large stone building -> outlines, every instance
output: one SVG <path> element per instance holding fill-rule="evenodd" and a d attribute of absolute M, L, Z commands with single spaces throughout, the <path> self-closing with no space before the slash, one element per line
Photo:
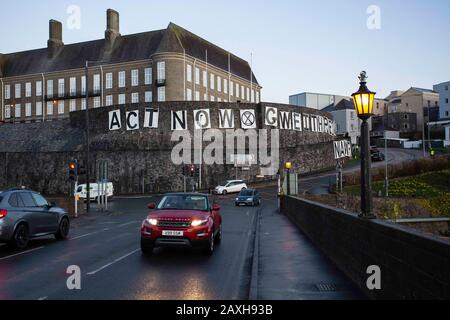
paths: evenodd
<path fill-rule="evenodd" d="M 88 80 L 89 107 L 93 108 L 170 101 L 203 101 L 260 103 L 261 87 L 255 77 L 248 62 L 172 23 L 166 29 L 129 35 L 120 35 L 119 14 L 110 8 L 107 12 L 107 26 L 104 39 L 65 45 L 62 36 L 62 24 L 54 20 L 49 21 L 49 39 L 46 48 L 7 54 L 0 54 L 0 84 L 1 120 L 8 122 L 33 122 L 68 117 L 69 112 L 86 109 L 86 88 L 85 69 L 86 61 L 90 61 Z"/>
<path fill-rule="evenodd" d="M 439 118 L 443 120 L 448 119 L 450 119 L 450 81 L 448 81 L 433 86 L 433 90 L 436 91 L 439 95 Z"/>

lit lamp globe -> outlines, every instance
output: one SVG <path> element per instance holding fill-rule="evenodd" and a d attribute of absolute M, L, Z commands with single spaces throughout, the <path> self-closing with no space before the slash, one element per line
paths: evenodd
<path fill-rule="evenodd" d="M 367 76 L 365 71 L 361 71 L 359 78 L 360 82 L 360 87 L 357 92 L 352 94 L 354 104 L 357 114 L 360 119 L 365 120 L 369 119 L 373 114 L 373 110 L 374 98 L 376 93 L 369 90 L 366 85 L 367 81 Z"/>

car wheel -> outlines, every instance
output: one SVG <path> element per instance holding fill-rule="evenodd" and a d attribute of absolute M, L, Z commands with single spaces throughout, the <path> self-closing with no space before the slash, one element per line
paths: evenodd
<path fill-rule="evenodd" d="M 222 239 L 222 225 L 221 223 L 217 234 L 215 240 L 216 244 L 220 244 Z"/>
<path fill-rule="evenodd" d="M 154 247 L 154 246 L 147 243 L 141 240 L 141 252 L 145 255 L 151 255 L 153 253 Z"/>
<path fill-rule="evenodd" d="M 211 256 L 213 254 L 214 250 L 214 232 L 211 232 L 211 236 L 204 249 L 205 256 L 206 255 Z"/>
<path fill-rule="evenodd" d="M 11 241 L 10 242 L 11 247 L 16 248 L 14 249 L 22 250 L 26 248 L 28 244 L 29 240 L 29 234 L 28 229 L 26 225 L 22 223 L 18 225 L 13 235 L 13 237 Z"/>
<path fill-rule="evenodd" d="M 243 187 L 241 190 L 242 191 L 244 191 L 248 188 Z"/>
<path fill-rule="evenodd" d="M 63 218 L 60 223 L 58 227 L 58 230 L 54 235 L 57 240 L 64 240 L 68 238 L 68 236 L 70 228 L 70 223 L 68 218 Z"/>
<path fill-rule="evenodd" d="M 225 195 L 227 195 L 227 190 L 223 190 L 222 194 Z"/>

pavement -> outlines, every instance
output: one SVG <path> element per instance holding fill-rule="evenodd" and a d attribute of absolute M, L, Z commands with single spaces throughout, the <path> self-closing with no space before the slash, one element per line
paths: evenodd
<path fill-rule="evenodd" d="M 154 197 L 126 198 L 117 198 L 110 203 L 110 213 L 93 212 L 86 216 L 73 220 L 69 240 L 57 241 L 50 236 L 31 241 L 29 249 L 22 252 L 13 251 L 6 246 L 0 246 L 0 299 L 61 300 L 86 299 L 109 299 L 126 300 L 143 299 L 160 300 L 286 299 L 360 299 L 364 298 L 346 277 L 283 215 L 277 212 L 276 188 L 272 186 L 261 189 L 263 198 L 261 207 L 236 207 L 233 201 L 234 195 L 220 196 L 218 200 L 223 218 L 223 240 L 210 258 L 195 250 L 179 249 L 157 249 L 153 256 L 147 257 L 141 254 L 139 246 L 139 228 L 148 211 L 145 205 L 159 199 Z M 69 276 L 66 271 L 71 264 L 81 268 L 81 290 L 69 290 L 65 284 Z"/>

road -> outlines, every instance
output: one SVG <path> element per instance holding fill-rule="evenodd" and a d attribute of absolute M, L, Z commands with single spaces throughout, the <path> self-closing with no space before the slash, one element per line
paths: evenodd
<path fill-rule="evenodd" d="M 313 194 L 328 194 L 328 189 L 329 185 L 335 183 L 336 175 L 336 171 L 330 171 L 324 173 L 316 174 L 299 179 L 299 193 L 302 194 L 308 193 Z M 406 161 L 418 159 L 423 157 L 423 150 L 393 149 L 388 149 L 387 155 L 386 157 L 388 164 L 395 164 Z M 360 164 L 358 163 L 343 169 L 343 173 L 348 173 L 360 170 Z M 375 168 L 385 166 L 385 161 L 372 163 L 372 168 Z M 383 154 L 384 150 L 382 150 Z"/>
<path fill-rule="evenodd" d="M 63 299 L 167 299 L 186 300 L 258 299 L 362 299 L 361 293 L 336 268 L 286 217 L 277 212 L 276 191 L 274 187 L 262 189 L 263 201 L 261 207 L 234 207 L 233 194 L 218 198 L 223 218 L 223 241 L 210 258 L 195 250 L 175 249 L 158 249 L 152 257 L 142 256 L 139 247 L 139 228 L 148 211 L 146 204 L 157 199 L 149 197 L 130 199 L 117 199 L 111 203 L 111 214 L 97 212 L 73 221 L 69 240 L 59 242 L 49 237 L 32 241 L 28 250 L 23 252 L 13 252 L 5 246 L 0 246 L 0 299 L 58 300 Z M 69 290 L 66 285 L 67 277 L 66 270 L 71 264 L 81 268 L 81 290 Z"/>

